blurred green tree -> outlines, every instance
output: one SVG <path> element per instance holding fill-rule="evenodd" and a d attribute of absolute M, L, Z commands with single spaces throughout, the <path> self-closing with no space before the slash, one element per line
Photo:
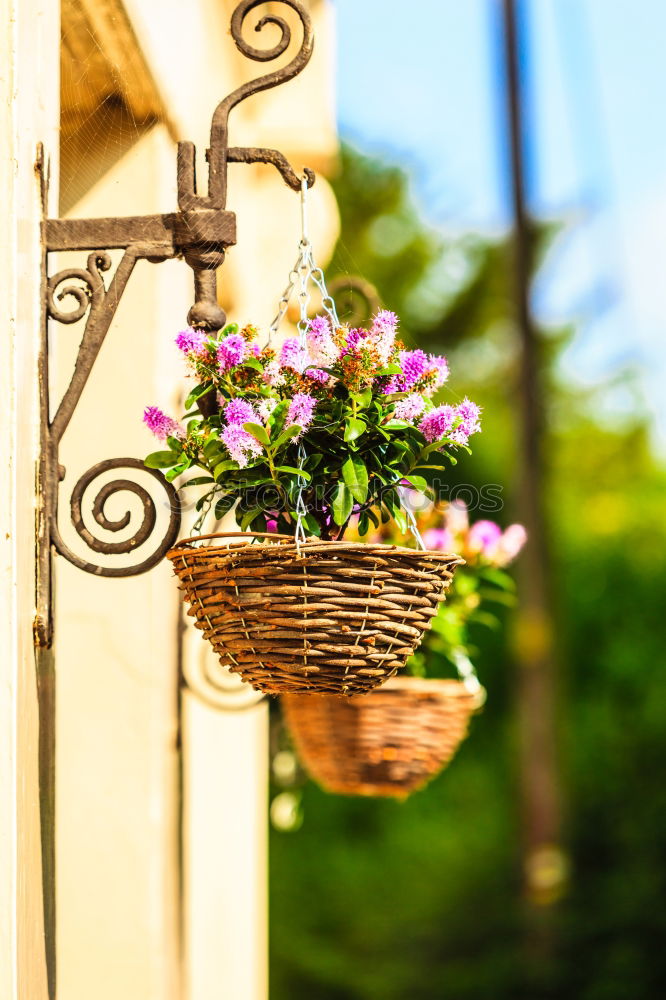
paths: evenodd
<path fill-rule="evenodd" d="M 664 883 L 666 879 L 666 795 L 661 766 L 666 754 L 666 683 L 663 612 L 666 595 L 666 520 L 662 514 L 666 474 L 651 451 L 645 420 L 639 413 L 622 427 L 599 419 L 606 387 L 575 393 L 559 375 L 558 359 L 573 330 L 559 330 L 542 337 L 541 359 L 547 386 L 547 498 L 553 529 L 553 583 L 558 603 L 558 629 L 565 671 L 561 741 L 566 777 L 570 889 L 556 909 L 526 910 L 520 896 L 521 827 L 513 702 L 515 675 L 505 632 L 476 631 L 479 673 L 489 692 L 488 704 L 452 764 L 425 790 L 403 804 L 329 797 L 310 783 L 304 794 L 305 821 L 298 832 L 271 834 L 271 1000 L 538 1000 L 565 996 L 574 1000 L 654 1000 L 666 990 Z M 475 440 L 474 454 L 456 467 L 454 483 L 510 485 L 515 469 L 515 428 L 511 373 L 516 362 L 509 247 L 477 236 L 441 237 L 422 222 L 410 198 L 407 174 L 345 147 L 336 190 L 342 217 L 342 236 L 328 274 L 359 273 L 376 285 L 384 301 L 402 317 L 405 341 L 448 352 L 457 392 L 468 393 L 486 408 L 485 433 Z M 545 958 L 524 944 L 542 920 L 554 921 L 559 949 Z M 539 227 L 540 246 L 546 251 L 550 229 Z"/>

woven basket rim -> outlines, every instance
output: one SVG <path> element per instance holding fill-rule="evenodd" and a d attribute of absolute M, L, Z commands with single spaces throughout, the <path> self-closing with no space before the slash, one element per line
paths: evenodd
<path fill-rule="evenodd" d="M 398 675 L 392 677 L 382 685 L 382 690 L 404 690 L 416 694 L 421 693 L 425 694 L 438 693 L 463 697 L 477 697 L 479 693 L 484 691 L 482 686 L 476 691 L 472 691 L 467 688 L 463 680 L 452 678 L 437 678 L 419 677 L 408 675 Z"/>
<path fill-rule="evenodd" d="M 409 547 L 382 543 L 359 542 L 313 539 L 298 543 L 291 536 L 268 533 L 238 532 L 227 532 L 188 537 L 180 540 L 166 553 L 167 558 L 174 559 L 183 555 L 184 551 L 195 552 L 201 557 L 214 556 L 220 552 L 238 552 L 245 549 L 273 548 L 285 552 L 315 551 L 358 552 L 362 550 L 370 553 L 395 554 L 408 558 L 444 561 L 456 566 L 465 564 L 465 560 L 457 553 L 447 553 L 440 550 L 414 549 Z M 217 545 L 209 544 L 201 547 L 200 542 L 210 542 L 214 539 L 242 538 L 243 534 L 249 536 L 251 540 L 244 540 Z M 262 537 L 277 540 L 255 543 L 254 539 Z"/>
<path fill-rule="evenodd" d="M 345 700 L 345 704 L 360 704 L 370 697 L 402 692 L 413 696 L 427 698 L 436 697 L 469 699 L 473 701 L 475 710 L 482 708 L 487 698 L 487 692 L 481 684 L 476 691 L 469 690 L 463 680 L 454 678 L 439 678 L 417 677 L 405 674 L 399 674 L 391 677 L 380 686 L 369 691 L 356 694 Z M 294 699 L 303 699 L 322 698 L 340 700 L 338 695 L 311 692 L 289 692 L 281 695 L 281 698 Z"/>

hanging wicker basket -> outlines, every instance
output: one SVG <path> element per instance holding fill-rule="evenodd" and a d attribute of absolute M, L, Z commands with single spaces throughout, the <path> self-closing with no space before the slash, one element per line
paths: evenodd
<path fill-rule="evenodd" d="M 387 545 L 313 540 L 298 544 L 288 536 L 243 533 L 207 535 L 183 540 L 167 553 L 196 623 L 213 646 L 222 664 L 260 690 L 270 694 L 307 692 L 350 695 L 368 691 L 383 683 L 401 667 L 419 644 L 449 586 L 456 566 L 464 561 L 459 556 Z M 223 544 L 201 545 L 201 541 L 227 539 Z M 247 537 L 271 539 L 263 543 L 249 542 Z M 227 540 L 232 537 L 245 539 L 234 543 Z"/>
<path fill-rule="evenodd" d="M 467 733 L 471 715 L 481 707 L 485 698 L 483 687 L 471 692 L 463 681 L 399 677 L 390 680 L 378 690 L 365 697 L 351 698 L 286 696 L 281 699 L 285 719 L 302 763 L 312 778 L 326 790 L 339 794 L 404 798 L 428 782 L 449 762 Z"/>

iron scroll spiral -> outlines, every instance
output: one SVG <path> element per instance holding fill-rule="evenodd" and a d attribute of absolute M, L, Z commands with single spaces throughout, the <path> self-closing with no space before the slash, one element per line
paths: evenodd
<path fill-rule="evenodd" d="M 183 659 L 183 680 L 188 690 L 210 708 L 231 712 L 242 712 L 253 708 L 265 699 L 265 695 L 253 687 L 220 663 L 213 651 L 197 637 L 197 642 L 186 653 Z"/>
<path fill-rule="evenodd" d="M 157 480 L 164 491 L 169 508 L 169 522 L 165 535 L 158 548 L 148 557 L 137 564 L 126 566 L 111 566 L 95 564 L 76 555 L 63 540 L 57 526 L 53 524 L 52 535 L 56 550 L 78 568 L 99 576 L 122 577 L 138 575 L 149 570 L 162 560 L 167 550 L 173 546 L 180 530 L 181 506 L 177 490 L 158 471 L 146 468 L 141 460 L 130 458 L 119 458 L 100 462 L 81 476 L 74 488 L 71 499 L 71 512 L 72 522 L 79 536 L 93 552 L 109 555 L 127 554 L 143 546 L 153 534 L 157 521 L 157 510 L 154 498 L 141 484 L 128 479 L 117 479 L 103 484 L 96 494 L 92 507 L 93 519 L 104 529 L 114 532 L 123 530 L 130 524 L 132 515 L 129 511 L 114 520 L 108 516 L 105 509 L 109 498 L 120 493 L 130 493 L 140 499 L 143 510 L 141 523 L 129 538 L 118 542 L 105 541 L 95 537 L 86 525 L 83 515 L 83 498 L 90 485 L 102 474 L 113 469 L 138 469 Z"/>
<path fill-rule="evenodd" d="M 313 51 L 314 37 L 310 15 L 299 0 L 279 0 L 279 2 L 292 9 L 299 17 L 303 30 L 303 38 L 300 48 L 291 61 L 283 68 L 243 84 L 229 95 L 217 106 L 212 119 L 211 140 L 218 128 L 226 129 L 229 113 L 241 101 L 254 94 L 281 84 L 299 74 L 309 61 Z M 272 48 L 260 49 L 248 43 L 243 37 L 243 28 L 246 17 L 256 8 L 264 4 L 267 0 L 241 0 L 231 16 L 231 35 L 239 51 L 249 59 L 260 62 L 269 62 L 278 58 L 289 48 L 292 35 L 290 26 L 284 18 L 275 13 L 267 14 L 260 18 L 255 27 L 255 31 L 260 32 L 268 25 L 273 25 L 279 28 L 281 33 L 280 39 Z"/>
<path fill-rule="evenodd" d="M 341 274 L 332 279 L 328 284 L 329 293 L 336 300 L 340 316 L 345 311 L 339 306 L 344 297 L 347 301 L 347 311 L 344 317 L 346 324 L 351 327 L 359 326 L 368 321 L 371 317 L 381 306 L 380 296 L 375 286 L 365 279 L 357 275 Z"/>
<path fill-rule="evenodd" d="M 47 312 L 52 319 L 64 324 L 73 324 L 82 318 L 90 307 L 99 305 L 103 302 L 106 291 L 100 271 L 108 271 L 112 265 L 111 256 L 106 252 L 95 251 L 89 255 L 87 261 L 87 270 L 80 268 L 70 268 L 62 270 L 48 279 L 47 286 Z M 75 299 L 77 304 L 73 309 L 64 310 L 57 305 L 68 297 Z M 69 284 L 57 291 L 60 285 L 75 278 L 82 282 L 84 286 Z"/>

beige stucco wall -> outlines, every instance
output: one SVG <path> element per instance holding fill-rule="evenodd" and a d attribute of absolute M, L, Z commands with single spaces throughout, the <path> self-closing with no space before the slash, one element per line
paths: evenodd
<path fill-rule="evenodd" d="M 239 714 L 214 710 L 185 691 L 178 717 L 178 657 L 207 656 L 198 632 L 178 647 L 179 597 L 166 564 L 143 576 L 121 580 L 90 577 L 59 559 L 57 597 L 58 742 L 57 746 L 58 1000 L 169 1000 L 264 1000 L 267 995 L 267 901 L 266 894 L 267 782 L 266 705 Z M 125 9 L 164 107 L 165 122 L 138 131 L 132 145 L 85 193 L 71 211 L 76 216 L 141 214 L 175 209 L 175 139 L 195 140 L 202 161 L 213 107 L 227 91 L 259 71 L 236 53 L 227 31 L 232 2 L 190 0 L 185 18 L 181 0 L 163 0 L 156 18 L 154 0 L 125 0 Z M 192 301 L 191 273 L 183 262 L 173 261 L 155 266 L 143 261 L 137 266 L 63 446 L 62 527 L 66 530 L 69 491 L 80 474 L 102 458 L 124 455 L 142 456 L 155 446 L 140 420 L 144 404 L 176 405 L 182 371 L 173 342 Z M 299 220 L 298 199 L 269 167 L 230 166 L 229 208 L 237 212 L 239 240 L 221 271 L 221 297 L 230 317 L 267 326 L 296 255 Z M 232 144 L 278 145 L 300 169 L 304 163 L 330 170 L 336 149 L 332 99 L 330 7 L 314 2 L 318 46 L 303 79 L 287 84 L 279 94 L 259 95 L 231 117 Z M 311 235 L 321 261 L 327 260 L 337 235 L 337 210 L 330 188 L 320 176 L 311 196 Z M 54 327 L 56 388 L 62 393 L 73 364 L 79 329 Z M 179 736 L 182 740 L 184 878 L 181 891 L 178 872 Z M 114 143 L 114 119 L 106 118 L 103 141 Z M 128 505 L 119 497 L 109 504 L 111 513 L 121 514 Z M 70 530 L 66 537 L 79 552 L 83 549 Z M 84 168 L 96 161 L 92 147 Z"/>

